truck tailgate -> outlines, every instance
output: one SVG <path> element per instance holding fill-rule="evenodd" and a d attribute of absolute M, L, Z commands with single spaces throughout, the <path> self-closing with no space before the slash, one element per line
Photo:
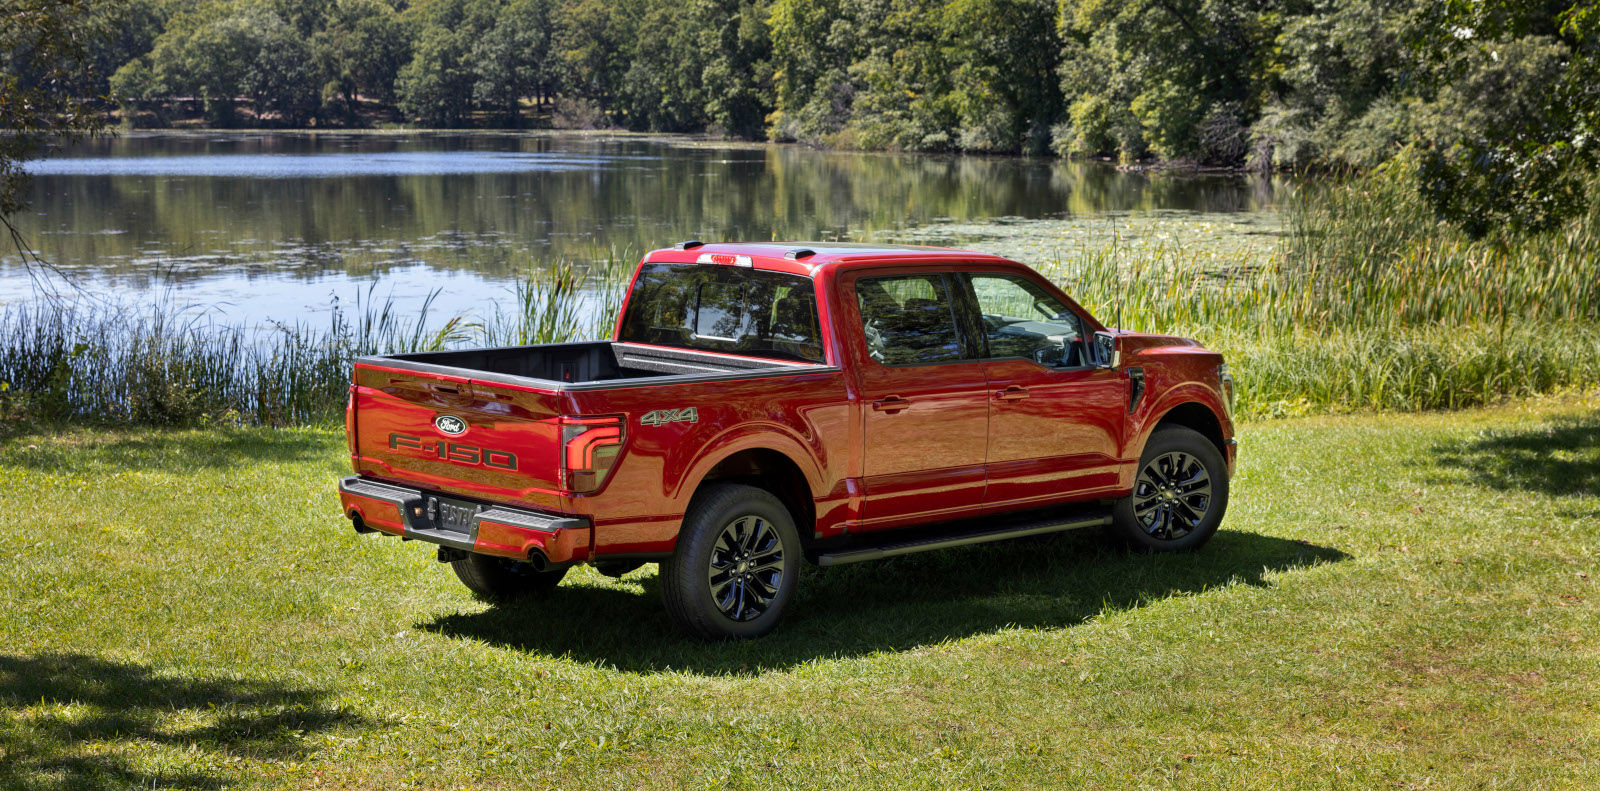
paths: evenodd
<path fill-rule="evenodd" d="M 352 396 L 355 432 L 352 450 L 357 468 L 362 474 L 432 489 L 445 489 L 490 500 L 550 503 L 561 488 L 561 394 L 430 372 L 413 371 L 357 361 Z"/>

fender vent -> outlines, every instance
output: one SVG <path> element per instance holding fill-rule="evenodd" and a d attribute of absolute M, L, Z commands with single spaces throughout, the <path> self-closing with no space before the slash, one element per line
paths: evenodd
<path fill-rule="evenodd" d="M 1131 367 L 1126 370 L 1130 383 L 1128 410 L 1130 414 L 1133 413 L 1145 392 L 1145 375 L 1143 369 L 1139 367 Z"/>

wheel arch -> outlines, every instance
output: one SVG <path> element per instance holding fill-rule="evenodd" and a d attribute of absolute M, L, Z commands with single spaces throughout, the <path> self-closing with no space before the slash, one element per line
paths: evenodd
<path fill-rule="evenodd" d="M 1153 421 L 1141 444 L 1141 450 L 1155 432 L 1164 426 L 1180 426 L 1189 428 L 1206 437 L 1215 447 L 1223 458 L 1227 458 L 1227 438 L 1224 434 L 1222 421 L 1211 407 L 1198 401 L 1185 401 L 1166 410 L 1157 420 Z"/>
<path fill-rule="evenodd" d="M 690 490 L 690 501 L 715 483 L 740 483 L 765 490 L 773 494 L 787 508 L 794 519 L 798 534 L 803 546 L 809 542 L 816 522 L 816 502 L 811 481 L 800 464 L 784 452 L 768 446 L 753 446 L 734 450 L 719 458 L 700 474 Z"/>

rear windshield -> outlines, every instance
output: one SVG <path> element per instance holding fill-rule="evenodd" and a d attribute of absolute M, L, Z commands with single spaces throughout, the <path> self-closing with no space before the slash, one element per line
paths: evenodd
<path fill-rule="evenodd" d="M 813 282 L 809 278 L 790 274 L 723 265 L 646 264 L 634 284 L 618 340 L 701 350 L 823 362 Z"/>

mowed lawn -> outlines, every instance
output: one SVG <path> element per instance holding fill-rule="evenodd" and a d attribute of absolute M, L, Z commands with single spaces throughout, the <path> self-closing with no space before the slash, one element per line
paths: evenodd
<path fill-rule="evenodd" d="M 1092 532 L 808 572 L 789 618 L 773 637 L 741 644 L 701 644 L 676 635 L 659 606 L 652 566 L 616 582 L 579 569 L 552 598 L 497 609 L 473 600 L 427 545 L 353 533 L 337 511 L 332 485 L 347 470 L 338 430 L 135 431 L 8 435 L 0 446 L 0 789 L 279 787 L 572 788 L 1596 788 L 1600 772 L 1600 402 L 1568 399 L 1449 414 L 1352 416 L 1251 423 L 1241 431 L 1241 469 L 1223 531 L 1198 555 L 1146 557 L 1108 548 Z"/>

